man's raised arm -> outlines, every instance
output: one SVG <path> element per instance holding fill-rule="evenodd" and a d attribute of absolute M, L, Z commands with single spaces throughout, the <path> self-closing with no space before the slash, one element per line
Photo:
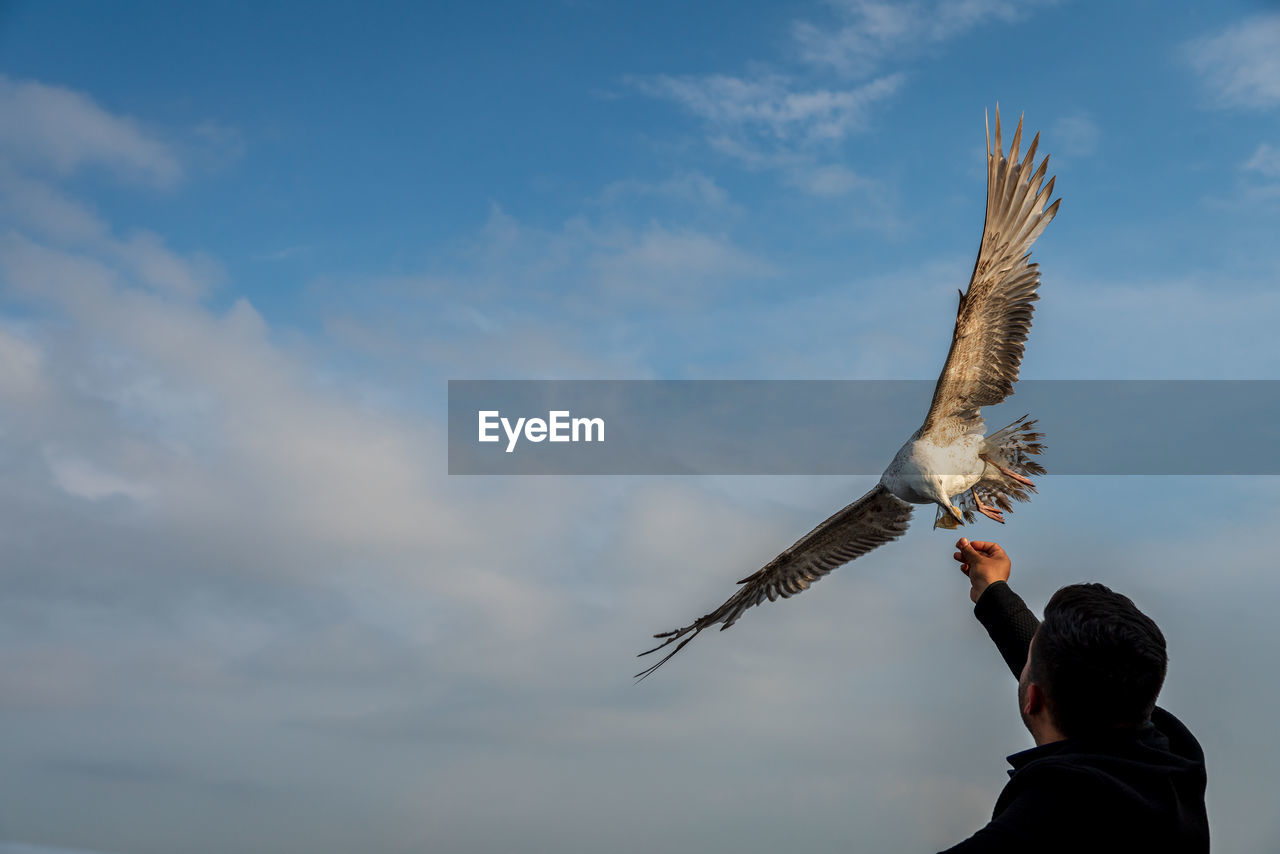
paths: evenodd
<path fill-rule="evenodd" d="M 970 596 L 975 605 L 975 614 L 987 630 L 1016 678 L 1020 675 L 1026 662 L 1031 640 L 1040 623 L 1023 601 L 1007 584 L 1011 571 L 1011 561 L 1002 548 L 994 542 L 971 541 L 962 537 L 957 543 L 958 550 L 953 556 L 961 565 L 961 569 L 971 582 Z"/>

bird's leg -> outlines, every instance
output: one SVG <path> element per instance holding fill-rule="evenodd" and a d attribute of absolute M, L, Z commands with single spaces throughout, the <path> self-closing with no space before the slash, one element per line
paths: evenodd
<path fill-rule="evenodd" d="M 996 468 L 1005 475 L 1018 482 L 1028 486 L 1035 486 L 1032 480 L 1017 473 L 1006 467 L 996 464 Z"/>
<path fill-rule="evenodd" d="M 971 492 L 977 510 L 984 515 L 997 522 L 1003 524 L 1005 520 L 1002 512 L 996 506 L 989 506 L 982 503 L 975 488 Z"/>

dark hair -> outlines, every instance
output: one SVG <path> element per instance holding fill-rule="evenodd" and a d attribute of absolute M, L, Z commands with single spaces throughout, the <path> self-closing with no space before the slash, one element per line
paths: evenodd
<path fill-rule="evenodd" d="M 1064 736 L 1073 737 L 1124 727 L 1141 725 L 1149 719 L 1167 670 L 1167 651 L 1164 637 L 1157 625 L 1128 598 L 1098 583 L 1070 585 L 1057 591 L 1045 607 L 1044 620 L 1033 640 L 1028 678 L 1043 688 L 1051 718 Z"/>

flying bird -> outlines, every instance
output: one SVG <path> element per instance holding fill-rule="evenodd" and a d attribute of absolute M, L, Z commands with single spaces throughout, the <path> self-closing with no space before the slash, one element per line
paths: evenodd
<path fill-rule="evenodd" d="M 1027 501 L 1035 488 L 1030 476 L 1044 474 L 1044 468 L 1030 458 L 1043 450 L 1042 439 L 1026 416 L 987 436 L 981 407 L 996 405 L 1013 394 L 1038 293 L 1039 265 L 1029 262 L 1031 246 L 1057 212 L 1060 200 L 1049 203 L 1055 178 L 1044 183 L 1049 156 L 1033 169 L 1039 133 L 1019 160 L 1022 125 L 1020 118 L 1007 158 L 1003 152 L 999 111 L 997 106 L 994 143 L 987 129 L 987 201 L 980 248 L 967 291 L 961 293 L 951 346 L 923 424 L 897 452 L 874 489 L 828 518 L 758 571 L 739 582 L 741 588 L 717 609 L 681 628 L 653 636 L 663 642 L 641 656 L 678 644 L 653 666 L 636 674 L 638 680 L 649 676 L 707 628 L 719 624 L 727 630 L 749 607 L 800 593 L 833 570 L 906 533 L 915 503 L 937 505 L 934 527 L 954 529 L 981 514 L 1001 524 L 1013 501 Z"/>

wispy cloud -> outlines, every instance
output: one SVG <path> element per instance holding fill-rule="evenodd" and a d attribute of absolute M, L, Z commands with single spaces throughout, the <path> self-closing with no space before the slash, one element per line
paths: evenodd
<path fill-rule="evenodd" d="M 615 181 L 606 185 L 600 194 L 599 201 L 603 204 L 614 204 L 632 197 L 652 197 L 687 203 L 713 209 L 722 209 L 732 206 L 727 191 L 712 178 L 704 174 L 695 171 L 683 173 L 660 181 L 649 182 L 632 179 Z"/>
<path fill-rule="evenodd" d="M 32 233 L 54 245 L 84 249 L 116 259 L 137 275 L 137 284 L 181 298 L 194 299 L 204 296 L 222 276 L 221 267 L 209 256 L 200 252 L 183 255 L 169 248 L 159 235 L 147 229 L 134 229 L 124 236 L 113 234 L 109 225 L 87 206 L 46 181 L 24 175 L 0 163 L 0 223 Z"/>
<path fill-rule="evenodd" d="M 846 168 L 824 163 L 848 136 L 866 129 L 871 109 L 897 92 L 905 79 L 901 74 L 888 75 L 864 84 L 847 88 L 807 88 L 794 77 L 773 73 L 752 77 L 737 77 L 728 75 L 686 76 L 661 75 L 631 81 L 644 93 L 673 101 L 702 122 L 707 145 L 752 170 L 779 170 L 788 184 L 818 195 L 839 195 L 859 187 L 859 178 Z"/>
<path fill-rule="evenodd" d="M 87 166 L 102 167 L 121 179 L 163 187 L 171 186 L 182 178 L 183 168 L 171 147 L 141 127 L 137 121 L 108 112 L 87 96 L 66 88 L 32 81 L 18 81 L 0 74 L 0 152 L 11 158 L 64 175 Z"/>
<path fill-rule="evenodd" d="M 1210 198 L 1208 203 L 1225 210 L 1246 210 L 1259 205 L 1270 206 L 1280 199 L 1280 148 L 1261 142 L 1247 160 L 1240 164 L 1241 173 L 1234 197 Z"/>
<path fill-rule="evenodd" d="M 836 22 L 795 21 L 790 27 L 791 47 L 787 72 L 769 64 L 756 64 L 745 74 L 658 75 L 628 79 L 642 93 L 674 102 L 701 122 L 706 145 L 748 169 L 778 172 L 784 184 L 817 196 L 838 196 L 876 189 L 875 182 L 836 162 L 841 154 L 841 143 L 870 127 L 875 109 L 903 91 L 908 74 L 887 67 L 918 57 L 922 50 L 960 36 L 987 20 L 1014 21 L 1053 0 L 968 0 L 961 2 L 880 3 L 863 0 L 839 0 L 828 4 Z"/>
<path fill-rule="evenodd" d="M 726 228 L 695 224 L 701 217 L 737 219 L 734 211 L 721 205 L 715 184 L 673 179 L 673 183 L 622 182 L 611 186 L 591 211 L 549 228 L 526 222 L 494 205 L 485 226 L 419 274 L 366 281 L 315 282 L 328 303 L 326 325 L 343 345 L 369 357 L 411 364 L 457 365 L 454 377 L 645 377 L 653 369 L 644 363 L 672 317 L 713 312 L 735 295 L 778 276 L 778 269 L 767 254 L 739 242 Z M 694 224 L 672 219 L 630 222 L 608 201 L 654 193 L 672 193 L 694 204 Z M 694 198 L 711 193 L 710 214 Z"/>
<path fill-rule="evenodd" d="M 1214 35 L 1194 40 L 1183 47 L 1183 54 L 1192 67 L 1201 75 L 1213 99 L 1212 106 L 1251 109 L 1267 109 L 1280 104 L 1280 13 L 1271 12 L 1254 16 L 1236 23 Z"/>
<path fill-rule="evenodd" d="M 82 167 L 99 166 L 128 181 L 165 187 L 181 179 L 183 170 L 171 147 L 141 130 L 133 120 L 107 112 L 82 93 L 37 82 L 15 82 L 0 74 L 0 223 L 53 245 L 77 249 L 121 263 L 138 285 L 184 299 L 199 299 L 223 276 L 220 266 L 204 253 L 181 254 L 168 247 L 164 239 L 151 230 L 135 228 L 118 235 L 94 210 L 62 189 L 67 177 Z"/>
<path fill-rule="evenodd" d="M 696 232 L 672 232 L 660 226 L 653 226 L 614 249 L 596 255 L 590 263 L 600 274 L 599 281 L 608 289 L 638 296 L 659 292 L 672 296 L 672 283 L 686 283 L 677 287 L 702 284 L 706 286 L 736 278 L 771 275 L 774 271 L 768 263 L 720 237 Z"/>
<path fill-rule="evenodd" d="M 803 144 L 840 140 L 865 126 L 868 108 L 896 92 L 902 83 L 902 75 L 887 76 L 861 86 L 841 90 L 800 88 L 794 79 L 778 75 L 768 75 L 753 79 L 721 75 L 676 77 L 665 75 L 634 81 L 647 94 L 672 99 L 712 126 L 734 134 L 772 138 L 782 141 Z"/>
<path fill-rule="evenodd" d="M 1087 156 L 1096 152 L 1100 136 L 1100 131 L 1097 125 L 1087 114 L 1078 113 L 1058 119 L 1052 126 L 1051 135 L 1057 147 L 1063 154 L 1071 156 Z"/>
<path fill-rule="evenodd" d="M 1054 0 L 983 0 L 908 2 L 873 2 L 869 0 L 831 0 L 828 4 L 835 12 L 838 24 L 797 21 L 792 26 L 792 33 L 801 58 L 807 63 L 850 76 L 867 76 L 891 59 L 898 60 L 918 56 L 922 50 L 960 36 L 988 20 L 1007 22 L 1019 20 L 1036 7 L 1047 5 Z"/>
<path fill-rule="evenodd" d="M 1243 168 L 1250 171 L 1254 171 L 1267 178 L 1280 178 L 1280 148 L 1262 142 L 1248 160 L 1244 163 Z"/>
<path fill-rule="evenodd" d="M 314 252 L 315 246 L 303 244 L 283 246 L 277 249 L 264 251 L 252 256 L 255 260 L 273 262 L 285 261 L 294 258 L 306 256 Z"/>
<path fill-rule="evenodd" d="M 793 169 L 788 177 L 788 182 L 814 196 L 841 196 L 858 188 L 871 186 L 875 183 L 860 176 L 841 164 L 817 165 L 808 169 Z"/>

